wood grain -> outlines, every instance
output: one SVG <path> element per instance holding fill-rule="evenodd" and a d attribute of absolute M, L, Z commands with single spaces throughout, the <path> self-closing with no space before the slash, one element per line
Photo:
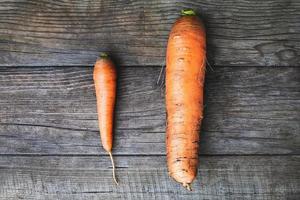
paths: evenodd
<path fill-rule="evenodd" d="M 121 65 L 139 66 L 150 65 L 164 65 L 166 41 L 171 26 L 179 15 L 180 10 L 184 8 L 195 8 L 204 20 L 207 27 L 208 37 L 208 55 L 210 64 L 225 66 L 299 66 L 300 44 L 300 26 L 299 22 L 300 2 L 296 0 L 265 0 L 240 1 L 196 0 L 138 1 L 134 0 L 130 1 L 94 0 L 75 1 L 67 0 L 60 1 L 30 0 L 26 1 L 17 0 L 0 1 L 0 66 L 79 66 L 92 65 L 101 51 L 109 51 Z"/>
<path fill-rule="evenodd" d="M 12 68 L 0 68 L 0 153 L 4 154 L 87 155 L 107 154 L 101 148 L 97 123 L 96 108 L 96 102 L 92 78 L 92 68 L 86 67 L 50 67 Z M 205 95 L 205 113 L 201 136 L 201 155 L 256 154 L 300 154 L 300 149 L 299 133 L 300 129 L 300 68 L 294 67 L 270 67 L 266 68 L 252 67 L 220 67 L 207 71 Z M 119 69 L 118 98 L 116 113 L 115 147 L 114 155 L 165 155 L 165 112 L 163 91 L 156 83 L 161 67 L 127 67 Z"/>
<path fill-rule="evenodd" d="M 300 175 L 299 171 L 300 163 L 300 156 L 275 156 L 271 157 L 259 156 L 232 156 L 222 157 L 216 156 L 200 157 L 200 166 L 197 178 L 193 185 L 194 191 L 190 192 L 185 190 L 182 186 L 170 179 L 165 168 L 165 156 L 142 156 L 138 157 L 128 156 L 116 156 L 118 176 L 120 180 L 120 185 L 116 187 L 111 178 L 111 169 L 108 169 L 110 162 L 108 157 L 88 156 L 83 157 L 47 156 L 0 156 L 0 200 L 25 199 L 62 199 L 66 200 L 83 199 L 150 199 L 168 200 L 191 199 L 216 199 L 220 200 L 231 199 L 279 200 L 283 199 L 296 200 L 300 194 Z"/>

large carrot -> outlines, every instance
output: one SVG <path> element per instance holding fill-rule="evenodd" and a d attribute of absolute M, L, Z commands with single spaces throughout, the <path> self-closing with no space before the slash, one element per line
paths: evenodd
<path fill-rule="evenodd" d="M 182 15 L 173 26 L 170 33 L 167 47 L 166 66 L 166 103 L 167 119 L 166 140 L 167 160 L 169 175 L 189 190 L 191 190 L 191 184 L 195 178 L 197 173 L 199 142 L 199 134 L 201 123 L 203 116 L 203 87 L 205 74 L 206 52 L 206 36 L 204 26 L 193 10 L 183 10 Z"/>
<path fill-rule="evenodd" d="M 115 175 L 115 167 L 112 155 L 113 137 L 113 130 L 114 112 L 116 97 L 116 85 L 117 75 L 115 66 L 107 54 L 103 53 L 100 57 L 95 63 L 93 76 L 95 87 L 97 103 L 98 121 L 99 122 L 100 134 L 103 148 L 107 151 L 110 157 L 112 163 L 113 171 L 113 178 L 116 184 L 118 184 Z"/>

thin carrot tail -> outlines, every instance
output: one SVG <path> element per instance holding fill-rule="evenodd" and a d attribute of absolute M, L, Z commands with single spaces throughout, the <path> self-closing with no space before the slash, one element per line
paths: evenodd
<path fill-rule="evenodd" d="M 185 187 L 188 191 L 192 191 L 191 184 L 189 183 L 183 183 L 183 187 Z"/>
<path fill-rule="evenodd" d="M 117 186 L 118 184 L 119 186 L 117 179 L 116 180 L 115 170 L 115 166 L 112 154 L 109 150 L 108 153 L 110 157 L 112 165 L 113 170 L 112 168 L 113 172 L 113 179 Z"/>

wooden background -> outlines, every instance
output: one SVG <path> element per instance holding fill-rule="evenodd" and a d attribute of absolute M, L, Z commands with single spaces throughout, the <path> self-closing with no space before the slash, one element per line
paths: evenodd
<path fill-rule="evenodd" d="M 165 200 L 188 199 L 280 199 L 296 200 L 300 199 L 300 18 L 300 4 L 299 0 L 233 1 L 204 0 L 130 1 L 63 0 L 58 1 L 34 0 L 0 0 L 0 200 L 31 199 L 73 199 L 161 199 Z M 165 49 L 169 30 L 182 8 L 195 8 L 207 25 L 209 64 L 205 85 L 205 116 L 201 134 L 199 174 L 190 193 L 168 177 L 165 156 L 165 120 L 164 91 L 156 82 L 164 62 Z M 119 67 L 118 99 L 116 111 L 116 120 L 114 152 L 120 186 L 115 186 L 112 180 L 110 160 L 101 146 L 97 122 L 95 93 L 92 78 L 93 65 L 100 51 L 110 52 Z"/>

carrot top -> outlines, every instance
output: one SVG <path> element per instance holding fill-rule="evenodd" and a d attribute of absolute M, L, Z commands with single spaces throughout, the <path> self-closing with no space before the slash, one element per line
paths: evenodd
<path fill-rule="evenodd" d="M 182 10 L 181 11 L 181 15 L 184 16 L 196 16 L 196 12 L 192 9 L 184 9 Z"/>
<path fill-rule="evenodd" d="M 100 52 L 100 57 L 101 59 L 105 59 L 109 58 L 109 55 L 107 53 L 103 52 L 101 54 Z"/>

